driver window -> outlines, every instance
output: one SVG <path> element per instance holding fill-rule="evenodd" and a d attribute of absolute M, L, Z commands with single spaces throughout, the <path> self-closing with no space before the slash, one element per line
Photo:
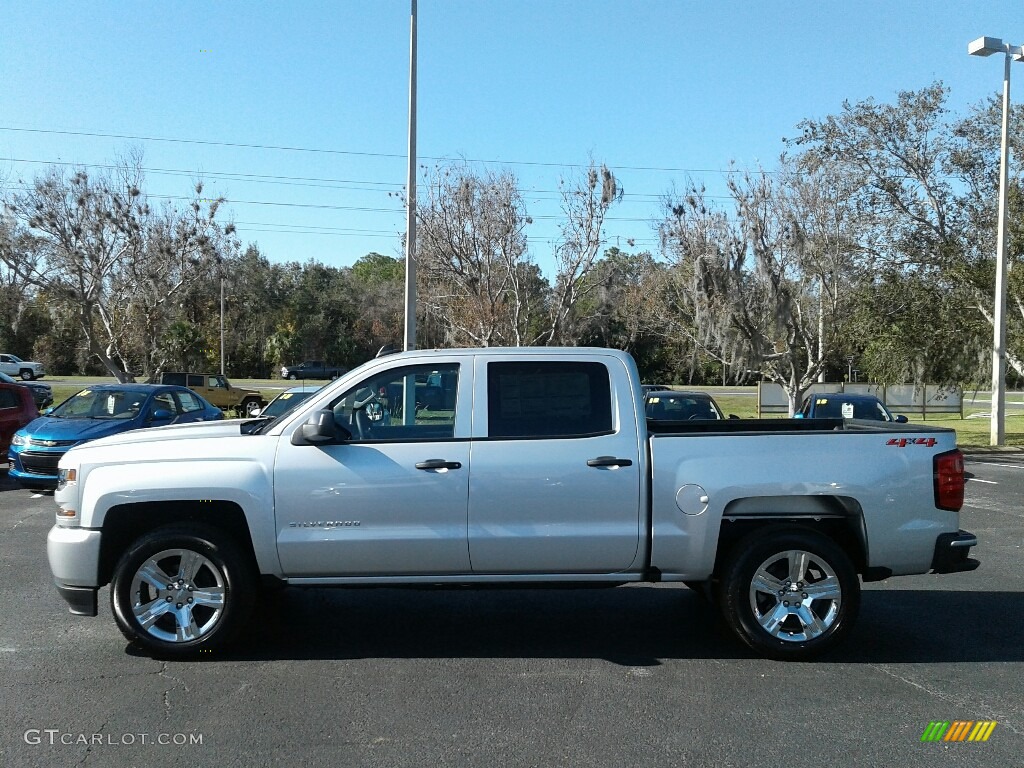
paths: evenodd
<path fill-rule="evenodd" d="M 352 442 L 435 440 L 451 439 L 454 435 L 456 394 L 459 368 L 458 364 L 408 366 L 385 371 L 361 382 L 330 403 L 337 423 L 346 427 L 353 436 Z"/>

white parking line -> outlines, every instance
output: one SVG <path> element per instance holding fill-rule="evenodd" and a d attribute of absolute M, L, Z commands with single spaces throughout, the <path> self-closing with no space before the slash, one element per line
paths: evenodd
<path fill-rule="evenodd" d="M 1006 468 L 1017 469 L 1024 469 L 1024 465 L 1018 464 L 1008 464 L 994 463 L 982 461 L 977 461 L 975 462 L 970 462 L 970 463 L 983 466 L 990 466 Z"/>
<path fill-rule="evenodd" d="M 977 478 L 972 477 L 967 479 L 968 481 L 977 482 L 988 484 L 1000 484 L 996 481 L 984 480 Z"/>

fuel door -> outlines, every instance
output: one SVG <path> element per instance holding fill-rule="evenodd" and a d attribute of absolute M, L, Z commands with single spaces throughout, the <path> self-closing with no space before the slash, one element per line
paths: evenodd
<path fill-rule="evenodd" d="M 685 484 L 678 490 L 675 498 L 677 506 L 683 513 L 689 516 L 696 516 L 701 514 L 707 510 L 709 499 L 705 489 L 696 484 Z"/>

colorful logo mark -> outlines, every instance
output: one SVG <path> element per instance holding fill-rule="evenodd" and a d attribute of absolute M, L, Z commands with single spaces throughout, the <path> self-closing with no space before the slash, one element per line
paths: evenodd
<path fill-rule="evenodd" d="M 988 741 L 998 721 L 932 721 L 926 728 L 921 737 L 921 742 L 953 741 L 957 742 L 972 741 Z"/>

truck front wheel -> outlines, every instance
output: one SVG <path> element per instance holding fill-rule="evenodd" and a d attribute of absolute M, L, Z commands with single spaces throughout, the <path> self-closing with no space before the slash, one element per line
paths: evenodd
<path fill-rule="evenodd" d="M 860 606 L 860 584 L 852 562 L 845 552 L 829 538 L 809 529 L 785 528 L 745 539 L 736 546 L 726 564 L 720 584 L 720 604 L 726 623 L 750 647 L 763 655 L 782 660 L 802 660 L 813 656 L 840 642 L 855 621 Z"/>
<path fill-rule="evenodd" d="M 158 655 L 169 657 L 181 657 L 218 647 L 229 641 L 247 621 L 252 609 L 257 580 L 253 568 L 231 539 L 214 528 L 195 526 L 166 526 L 143 536 L 134 542 L 115 567 L 111 589 L 111 607 L 118 627 L 128 640 Z"/>
<path fill-rule="evenodd" d="M 27 381 L 31 381 L 35 379 L 34 372 L 30 369 L 26 368 L 20 370 L 20 376 L 23 380 Z"/>

